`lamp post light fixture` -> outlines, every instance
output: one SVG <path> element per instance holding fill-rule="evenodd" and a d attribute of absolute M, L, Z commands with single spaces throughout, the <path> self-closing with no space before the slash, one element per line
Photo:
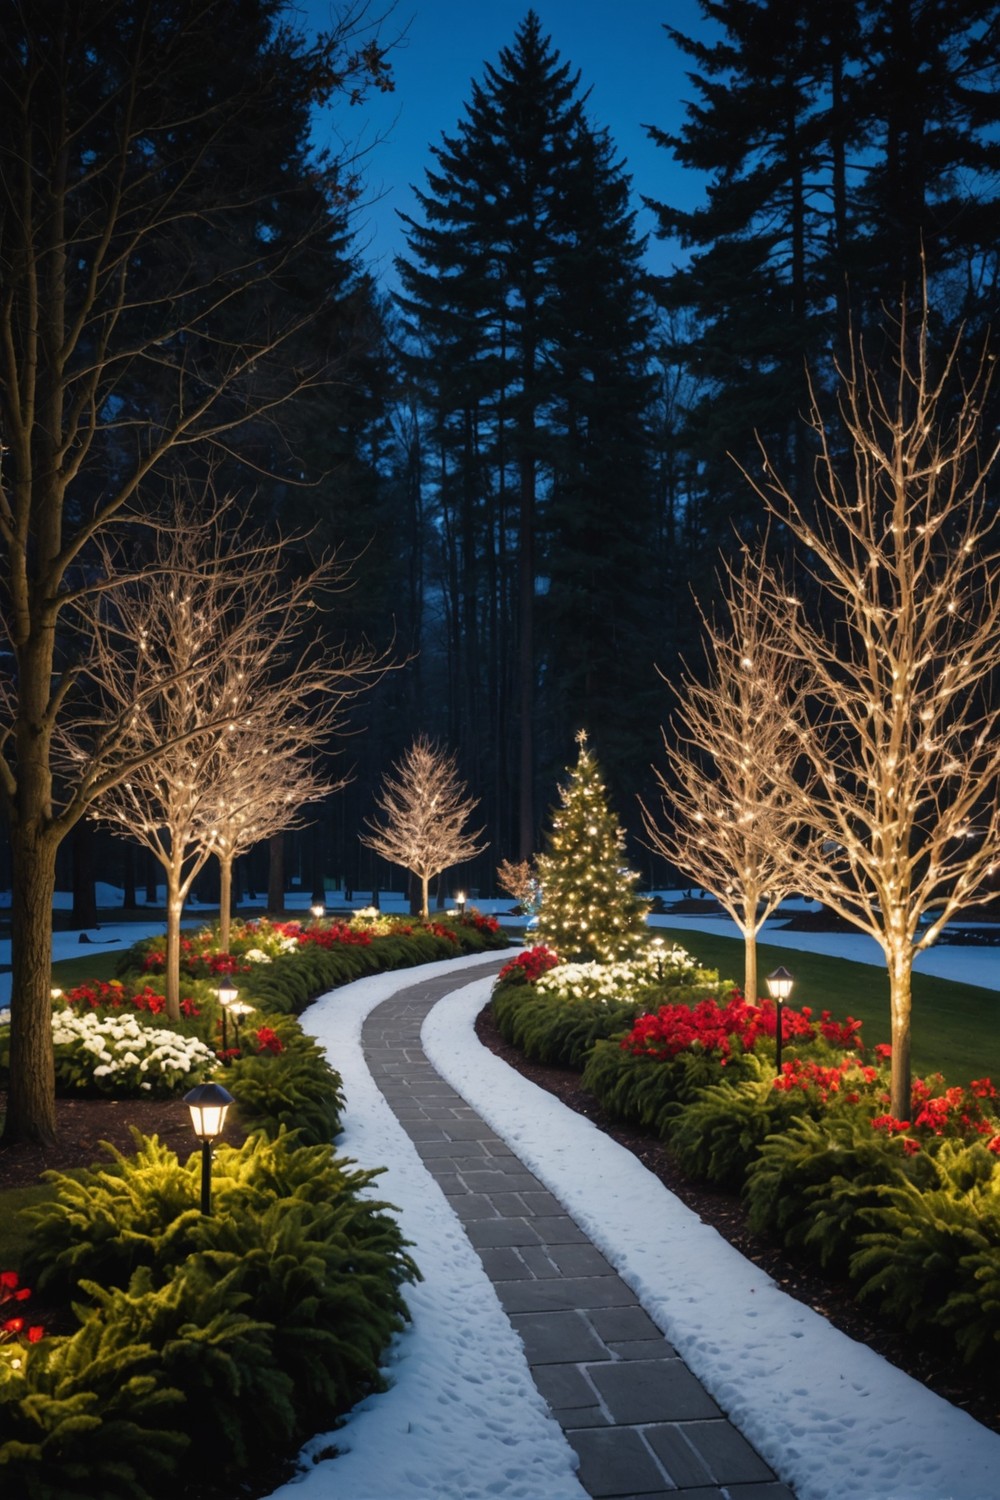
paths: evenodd
<path fill-rule="evenodd" d="M 776 1009 L 776 1073 L 779 1077 L 782 1070 L 783 1004 L 790 997 L 794 981 L 793 976 L 784 966 L 780 966 L 765 978 L 771 998 L 775 1001 Z"/>
<path fill-rule="evenodd" d="M 653 951 L 657 967 L 658 982 L 662 983 L 663 975 L 663 962 L 664 938 L 657 936 L 652 939 L 650 945 Z"/>
<path fill-rule="evenodd" d="M 227 1017 L 229 1009 L 236 1001 L 238 997 L 238 990 L 230 978 L 221 980 L 217 990 L 218 999 L 221 1007 L 222 1023 L 222 1050 L 224 1054 L 228 1051 L 228 1038 Z"/>
<path fill-rule="evenodd" d="M 234 1020 L 235 1034 L 235 1044 L 238 1050 L 240 1047 L 240 1019 L 251 1013 L 254 1007 L 245 1001 L 234 1000 L 229 1007 L 229 1011 Z"/>
<path fill-rule="evenodd" d="M 463 890 L 456 893 L 455 900 L 459 916 L 464 917 L 466 906 L 466 894 Z"/>
<path fill-rule="evenodd" d="M 325 914 L 325 905 L 321 902 L 317 902 L 311 905 L 310 911 L 313 918 L 317 923 L 322 919 Z"/>
<path fill-rule="evenodd" d="M 229 1106 L 233 1103 L 233 1097 L 221 1084 L 205 1083 L 195 1087 L 184 1096 L 184 1102 L 189 1106 L 194 1133 L 202 1145 L 201 1212 L 208 1216 L 211 1212 L 211 1167 L 213 1143 L 223 1131 Z"/>

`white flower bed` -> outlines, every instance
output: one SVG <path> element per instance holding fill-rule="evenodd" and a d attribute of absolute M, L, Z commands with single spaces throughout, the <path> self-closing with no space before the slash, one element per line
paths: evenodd
<path fill-rule="evenodd" d="M 610 963 L 594 961 L 582 963 L 563 963 L 543 973 L 535 983 L 536 990 L 554 998 L 600 1000 L 605 1003 L 626 999 L 638 988 L 644 988 L 657 984 L 661 977 L 676 979 L 684 970 L 696 970 L 697 961 L 680 946 L 663 950 L 658 956 L 650 951 L 635 959 Z"/>
<path fill-rule="evenodd" d="M 175 1092 L 181 1085 L 198 1083 L 218 1064 L 214 1052 L 197 1038 L 146 1025 L 129 1015 L 100 1018 L 92 1012 L 80 1014 L 67 1010 L 53 1013 L 53 1036 L 58 1084 L 63 1087 L 80 1088 L 97 1087 L 101 1092 L 118 1096 L 143 1093 L 166 1094 Z"/>

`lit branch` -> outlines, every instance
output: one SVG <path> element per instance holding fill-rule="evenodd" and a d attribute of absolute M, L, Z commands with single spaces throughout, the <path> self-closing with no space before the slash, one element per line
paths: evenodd
<path fill-rule="evenodd" d="M 422 915 L 429 915 L 429 881 L 433 876 L 482 852 L 489 845 L 477 843 L 483 830 L 466 831 L 465 826 L 479 799 L 468 796 L 466 785 L 459 779 L 455 757 L 420 735 L 394 766 L 395 776 L 387 774 L 376 802 L 386 821 L 380 825 L 366 818 L 371 833 L 361 835 L 361 842 L 386 859 L 410 871 L 421 880 Z"/>
<path fill-rule="evenodd" d="M 767 463 L 758 492 L 797 541 L 820 596 L 816 620 L 780 590 L 770 598 L 771 619 L 789 657 L 809 665 L 810 725 L 799 741 L 808 779 L 786 783 L 808 836 L 794 854 L 796 881 L 881 944 L 889 971 L 893 1057 L 892 1111 L 904 1119 L 909 1113 L 911 974 L 914 955 L 934 941 L 944 923 L 959 910 L 991 897 L 1000 841 L 1000 698 L 1000 569 L 994 508 L 987 503 L 985 482 L 998 453 L 992 439 L 981 451 L 981 413 L 992 376 L 992 358 L 985 353 L 967 384 L 958 369 L 960 334 L 932 376 L 926 305 L 917 331 L 900 321 L 893 372 L 883 381 L 858 346 L 841 379 L 840 414 L 849 442 L 850 482 L 844 477 L 845 458 L 814 398 L 809 420 L 818 446 L 815 515 L 789 492 Z"/>
<path fill-rule="evenodd" d="M 788 855 L 798 836 L 798 816 L 784 782 L 799 756 L 795 716 L 802 671 L 784 652 L 761 598 L 768 584 L 755 555 L 744 549 L 740 570 L 730 568 L 724 581 L 725 622 L 721 625 L 702 614 L 708 670 L 704 681 L 686 669 L 674 690 L 680 707 L 663 736 L 669 774 L 655 773 L 662 791 L 663 824 L 643 805 L 644 824 L 653 846 L 677 867 L 710 891 L 737 924 L 745 944 L 744 994 L 752 1004 L 757 998 L 756 937 L 765 920 L 799 881 Z"/>

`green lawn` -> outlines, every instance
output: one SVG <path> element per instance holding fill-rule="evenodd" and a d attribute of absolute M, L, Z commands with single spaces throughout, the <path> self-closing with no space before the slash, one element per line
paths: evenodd
<path fill-rule="evenodd" d="M 97 952 L 87 949 L 79 956 L 54 962 L 52 966 L 52 986 L 67 990 L 92 979 L 110 980 L 115 978 L 117 964 L 125 945 Z"/>
<path fill-rule="evenodd" d="M 915 973 L 913 980 L 912 1060 L 915 1074 L 942 1073 L 949 1084 L 965 1084 L 972 1078 L 989 1076 L 1000 1085 L 1000 998 L 993 990 Z M 762 943 L 758 947 L 758 973 L 762 976 L 784 964 L 796 979 L 791 1005 L 809 1005 L 816 1011 L 828 1008 L 838 1020 L 851 1015 L 864 1023 L 862 1037 L 868 1046 L 890 1040 L 888 974 L 872 965 Z M 689 929 L 674 929 L 657 926 L 656 934 L 683 947 L 707 967 L 717 969 L 721 977 L 743 979 L 743 941 Z"/>

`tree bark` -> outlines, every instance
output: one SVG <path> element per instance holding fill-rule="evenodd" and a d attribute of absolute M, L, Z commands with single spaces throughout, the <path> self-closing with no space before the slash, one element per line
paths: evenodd
<path fill-rule="evenodd" d="M 167 928 L 165 985 L 166 989 L 166 1014 L 170 1019 L 180 1020 L 180 947 L 181 921 L 183 910 L 183 899 L 179 891 L 177 878 L 171 870 L 167 875 Z"/>
<path fill-rule="evenodd" d="M 42 834 L 32 837 L 26 828 L 12 844 L 12 930 L 19 934 L 12 950 L 12 1014 L 10 1068 L 7 1107 L 3 1143 L 52 1143 L 56 1138 L 54 1061 L 51 1036 L 52 1023 L 51 974 L 52 922 L 57 841 Z"/>
<path fill-rule="evenodd" d="M 228 953 L 231 927 L 233 862 L 231 858 L 226 858 L 219 856 L 220 897 L 219 904 L 219 947 L 221 952 Z"/>
<path fill-rule="evenodd" d="M 911 1108 L 911 1005 L 912 959 L 910 952 L 887 953 L 890 986 L 891 1043 L 892 1049 L 891 1064 L 890 1113 L 896 1120 L 909 1120 Z"/>
<path fill-rule="evenodd" d="M 752 926 L 748 925 L 744 930 L 745 959 L 744 998 L 749 1004 L 753 1005 L 757 1004 L 757 955 L 756 932 Z"/>

